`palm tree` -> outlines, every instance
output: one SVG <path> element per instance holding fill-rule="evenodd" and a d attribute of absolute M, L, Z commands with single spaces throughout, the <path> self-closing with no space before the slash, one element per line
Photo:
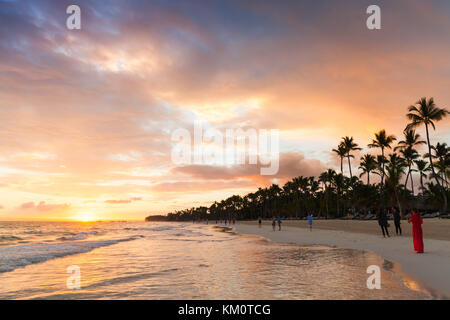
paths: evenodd
<path fill-rule="evenodd" d="M 441 120 L 447 116 L 450 112 L 444 108 L 440 108 L 436 107 L 435 103 L 433 98 L 427 99 L 424 97 L 415 103 L 418 106 L 412 105 L 408 108 L 407 118 L 411 121 L 407 126 L 407 129 L 412 129 L 420 126 L 425 124 L 428 149 L 428 153 L 432 174 L 438 186 L 442 188 L 441 192 L 443 197 L 444 203 L 443 212 L 446 212 L 447 208 L 447 197 L 446 192 L 443 187 L 440 183 L 435 171 L 431 154 L 431 145 L 429 135 L 429 126 L 431 125 L 435 131 L 435 123 Z"/>
<path fill-rule="evenodd" d="M 347 153 L 347 151 L 345 145 L 341 142 L 338 146 L 338 148 L 336 149 L 332 149 L 332 151 L 336 153 L 340 158 L 340 164 L 341 174 L 343 174 L 343 158 L 346 157 Z"/>
<path fill-rule="evenodd" d="M 352 174 L 351 167 L 350 159 L 351 157 L 353 158 L 354 156 L 350 154 L 352 151 L 361 150 L 363 149 L 357 146 L 359 145 L 353 141 L 353 137 L 349 137 L 347 136 L 342 138 L 342 143 L 341 143 L 344 147 L 346 152 L 346 156 L 348 160 L 350 178 L 352 178 Z"/>
<path fill-rule="evenodd" d="M 430 169 L 427 162 L 423 160 L 418 160 L 414 161 L 417 167 L 417 172 L 418 170 L 420 177 L 420 181 L 422 193 L 424 191 L 423 178 L 427 178 L 427 174 L 425 172 L 429 171 Z"/>
<path fill-rule="evenodd" d="M 382 153 L 382 158 L 385 159 L 384 152 L 385 148 L 391 149 L 391 145 L 396 139 L 397 138 L 393 135 L 387 135 L 385 129 L 381 130 L 377 133 L 375 133 L 375 139 L 373 139 L 372 143 L 367 146 L 370 148 L 380 148 Z M 384 171 L 385 164 L 383 160 L 382 164 L 382 168 L 381 185 L 383 186 L 384 182 L 385 170 Z"/>
<path fill-rule="evenodd" d="M 345 180 L 343 175 L 342 173 L 340 174 L 336 174 L 333 176 L 333 180 L 332 182 L 333 184 L 336 188 L 337 202 L 336 200 L 337 210 L 337 216 L 341 215 L 340 214 L 340 208 L 339 203 L 341 199 L 342 190 L 345 188 Z"/>
<path fill-rule="evenodd" d="M 361 160 L 359 168 L 363 171 L 360 175 L 360 177 L 364 175 L 365 174 L 367 174 L 367 185 L 371 184 L 370 183 L 370 173 L 376 169 L 377 165 L 374 155 L 366 154 L 361 158 Z"/>
<path fill-rule="evenodd" d="M 432 158 L 435 159 L 436 159 L 439 161 L 445 162 L 446 158 L 447 160 L 450 155 L 449 150 L 449 148 L 446 143 L 439 143 L 439 142 L 435 145 L 437 146 L 431 146 L 431 148 L 434 152 L 434 156 L 432 153 Z"/>
<path fill-rule="evenodd" d="M 448 182 L 447 177 L 449 173 L 448 166 L 449 168 L 450 160 L 450 151 L 449 153 L 450 148 L 449 147 L 448 148 L 446 143 L 437 143 L 436 146 L 432 146 L 433 152 L 434 150 L 434 155 L 432 155 L 433 159 L 437 159 L 437 162 L 436 166 L 438 169 L 440 176 L 439 176 L 446 185 L 448 188 Z"/>
<path fill-rule="evenodd" d="M 414 187 L 412 173 L 413 172 L 417 171 L 411 167 L 413 165 L 415 160 L 419 158 L 419 155 L 417 151 L 410 146 L 406 147 L 408 148 L 403 149 L 400 151 L 403 156 L 405 160 L 405 162 L 408 167 L 408 172 L 405 181 L 405 193 L 407 189 L 407 183 L 410 176 L 411 178 L 411 189 L 413 196 L 414 194 Z"/>
<path fill-rule="evenodd" d="M 326 218 L 328 218 L 329 214 L 329 191 L 335 175 L 337 175 L 335 171 L 331 169 L 328 169 L 328 170 L 322 173 L 319 177 L 319 181 L 323 183 L 324 185 L 325 202 L 326 212 Z"/>
<path fill-rule="evenodd" d="M 386 188 L 393 193 L 394 196 L 400 211 L 401 216 L 403 216 L 401 202 L 399 196 L 400 180 L 404 173 L 404 169 L 406 166 L 405 160 L 400 157 L 399 158 L 397 154 L 393 153 L 390 157 L 388 164 L 386 168 L 387 174 L 386 184 Z"/>
<path fill-rule="evenodd" d="M 408 179 L 411 178 L 411 191 L 414 196 L 414 185 L 413 181 L 412 172 L 415 172 L 416 170 L 412 168 L 413 163 L 419 156 L 418 152 L 413 147 L 418 146 L 427 143 L 423 140 L 421 140 L 420 134 L 417 134 L 414 129 L 410 129 L 406 128 L 403 133 L 404 133 L 405 140 L 399 141 L 397 145 L 393 151 L 402 150 L 400 151 L 405 159 L 408 166 L 408 172 L 405 181 L 405 193 L 407 188 Z"/>
<path fill-rule="evenodd" d="M 414 147 L 422 144 L 426 144 L 425 140 L 421 140 L 421 138 L 420 134 L 416 134 L 415 130 L 411 129 L 405 129 L 403 133 L 404 133 L 405 140 L 403 140 L 399 141 L 397 145 L 394 149 L 394 151 L 401 150 L 405 149 L 409 147 L 414 148 Z"/>

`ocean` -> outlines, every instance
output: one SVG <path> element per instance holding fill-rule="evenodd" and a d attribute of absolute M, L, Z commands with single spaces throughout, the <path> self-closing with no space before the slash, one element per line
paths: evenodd
<path fill-rule="evenodd" d="M 236 234 L 213 224 L 154 222 L 96 222 L 88 223 L 66 222 L 0 222 L 0 299 L 433 299 L 432 295 L 413 280 L 397 272 L 394 264 L 373 253 L 332 247 L 275 243 L 260 237 Z M 368 289 L 366 281 L 370 275 L 366 271 L 369 265 L 381 265 L 381 289 Z M 79 278 L 79 288 L 72 287 L 74 276 Z"/>

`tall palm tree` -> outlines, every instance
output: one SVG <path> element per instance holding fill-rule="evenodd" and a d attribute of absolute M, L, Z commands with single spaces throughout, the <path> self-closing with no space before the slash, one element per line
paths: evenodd
<path fill-rule="evenodd" d="M 367 185 L 371 184 L 370 183 L 370 173 L 376 169 L 377 165 L 374 155 L 366 154 L 361 158 L 361 160 L 359 168 L 363 171 L 360 175 L 360 177 L 364 175 L 365 174 L 367 174 Z"/>
<path fill-rule="evenodd" d="M 332 149 L 332 151 L 336 153 L 340 158 L 340 164 L 341 174 L 343 174 L 343 158 L 346 157 L 347 153 L 347 151 L 345 145 L 341 142 L 338 146 L 338 148 L 336 149 Z"/>
<path fill-rule="evenodd" d="M 353 158 L 354 156 L 350 154 L 352 151 L 361 150 L 363 149 L 357 146 L 359 145 L 353 141 L 355 140 L 351 137 L 346 136 L 342 138 L 342 143 L 344 147 L 346 152 L 346 156 L 348 160 L 349 169 L 350 177 L 350 178 L 354 177 L 352 175 L 350 159 L 351 157 Z"/>
<path fill-rule="evenodd" d="M 385 159 L 385 157 L 384 152 L 386 148 L 391 149 L 391 145 L 396 139 L 397 138 L 393 135 L 388 135 L 384 129 L 382 130 L 381 130 L 377 133 L 375 133 L 375 139 L 373 139 L 372 143 L 367 146 L 370 148 L 380 148 L 382 153 L 382 158 Z M 385 165 L 384 160 L 382 163 L 382 168 L 381 185 L 383 186 L 384 182 L 385 170 L 384 171 Z"/>
<path fill-rule="evenodd" d="M 412 129 L 420 126 L 425 125 L 430 165 L 431 170 L 437 184 L 441 189 L 442 196 L 444 201 L 443 212 L 446 212 L 447 208 L 447 197 L 446 192 L 443 187 L 440 183 L 435 171 L 431 154 L 431 145 L 429 135 L 429 125 L 435 130 L 435 123 L 441 120 L 447 116 L 450 112 L 444 108 L 439 108 L 436 106 L 433 98 L 429 98 L 428 100 L 424 97 L 417 101 L 415 105 L 411 105 L 408 109 L 407 117 L 411 122 L 407 125 L 407 129 Z"/>

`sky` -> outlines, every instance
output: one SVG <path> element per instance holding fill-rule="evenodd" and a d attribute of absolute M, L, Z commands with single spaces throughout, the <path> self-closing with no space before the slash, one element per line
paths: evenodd
<path fill-rule="evenodd" d="M 375 132 L 383 128 L 400 138 L 407 121 L 405 115 L 408 107 L 422 97 L 434 97 L 438 107 L 450 106 L 450 2 L 446 0 L 348 1 L 315 0 L 297 1 L 192 0 L 188 1 L 10 1 L 0 1 L 0 219 L 38 220 L 97 219 L 141 220 L 149 214 L 163 214 L 174 210 L 209 204 L 235 194 L 244 194 L 274 183 L 280 183 L 299 175 L 316 176 L 328 168 L 339 170 L 339 161 L 331 151 L 343 136 L 352 136 L 364 150 L 355 154 L 354 173 L 362 153 L 377 153 L 367 148 Z M 214 166 L 202 164 L 175 164 L 171 156 L 174 145 L 171 134 L 179 128 L 191 131 L 197 120 L 224 132 L 228 128 L 278 129 L 280 134 L 280 161 L 278 174 L 262 177 L 251 164 Z M 381 9 L 381 30 L 370 30 L 366 27 L 367 7 L 376 3 Z M 66 8 L 73 3 L 81 8 L 81 30 L 68 30 Z M 431 134 L 431 142 L 450 142 L 450 122 L 444 119 Z"/>

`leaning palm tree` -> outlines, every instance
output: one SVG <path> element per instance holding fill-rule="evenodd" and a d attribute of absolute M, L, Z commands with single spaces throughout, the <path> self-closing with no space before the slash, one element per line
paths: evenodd
<path fill-rule="evenodd" d="M 367 174 L 367 185 L 371 184 L 370 183 L 370 173 L 375 170 L 376 170 L 377 166 L 377 163 L 374 156 L 369 154 L 365 154 L 361 159 L 360 165 L 359 168 L 363 171 L 360 175 L 360 177 L 364 175 L 365 174 Z"/>
<path fill-rule="evenodd" d="M 375 139 L 373 139 L 372 143 L 367 146 L 370 148 L 380 148 L 382 153 L 382 158 L 385 159 L 385 157 L 384 152 L 386 148 L 391 149 L 391 145 L 396 139 L 397 138 L 393 135 L 388 135 L 384 129 L 382 130 L 381 130 L 377 133 L 375 133 Z M 382 167 L 381 185 L 383 186 L 384 182 L 385 171 L 384 169 L 385 165 L 383 160 Z"/>
<path fill-rule="evenodd" d="M 338 148 L 336 149 L 332 149 L 332 151 L 338 155 L 340 159 L 340 164 L 341 174 L 343 174 L 343 158 L 346 157 L 347 153 L 347 151 L 344 144 L 341 142 L 338 146 Z"/>
<path fill-rule="evenodd" d="M 441 189 L 442 196 L 444 201 L 443 212 L 446 212 L 447 208 L 447 197 L 446 192 L 443 187 L 440 183 L 435 171 L 431 154 L 431 145 L 429 135 L 429 126 L 431 125 L 435 131 L 435 123 L 441 120 L 447 116 L 450 112 L 444 108 L 440 108 L 436 107 L 433 97 L 427 100 L 424 96 L 423 98 L 416 102 L 416 105 L 411 105 L 408 109 L 407 117 L 411 122 L 408 124 L 406 129 L 412 129 L 420 126 L 425 125 L 430 165 L 431 170 L 437 184 Z"/>
<path fill-rule="evenodd" d="M 354 142 L 353 137 L 349 137 L 347 136 L 342 138 L 342 143 L 344 146 L 346 152 L 346 156 L 348 160 L 349 170 L 350 178 L 352 179 L 353 176 L 352 175 L 350 159 L 351 157 L 353 158 L 354 156 L 349 153 L 353 152 L 351 151 L 362 150 L 362 148 L 358 147 L 358 144 Z"/>

